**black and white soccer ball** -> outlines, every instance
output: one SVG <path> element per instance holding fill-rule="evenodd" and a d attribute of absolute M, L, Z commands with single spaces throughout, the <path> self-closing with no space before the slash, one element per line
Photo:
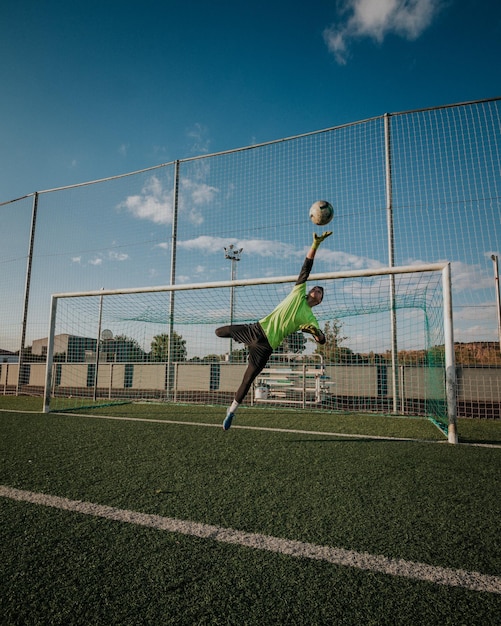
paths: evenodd
<path fill-rule="evenodd" d="M 327 201 L 323 200 L 319 200 L 312 204 L 309 210 L 309 216 L 311 220 L 315 225 L 320 226 L 324 226 L 328 224 L 333 218 L 334 214 L 334 210 L 332 205 Z"/>

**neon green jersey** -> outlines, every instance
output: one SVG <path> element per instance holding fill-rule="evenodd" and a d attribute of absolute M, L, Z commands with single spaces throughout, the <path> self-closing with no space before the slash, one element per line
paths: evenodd
<path fill-rule="evenodd" d="M 272 348 L 275 349 L 280 345 L 285 337 L 294 332 L 307 325 L 312 325 L 319 329 L 317 320 L 307 302 L 306 295 L 306 283 L 296 284 L 288 296 L 268 315 L 259 322 Z"/>

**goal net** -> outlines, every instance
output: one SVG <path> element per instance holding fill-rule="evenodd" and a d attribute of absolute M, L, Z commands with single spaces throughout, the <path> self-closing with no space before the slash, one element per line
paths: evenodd
<path fill-rule="evenodd" d="M 54 294 L 52 299 L 45 388 L 45 411 L 66 410 L 118 402 L 156 401 L 229 404 L 246 368 L 247 352 L 242 344 L 215 336 L 215 329 L 220 325 L 252 323 L 264 317 L 290 292 L 297 276 L 118 290 Z M 277 349 L 246 399 L 246 404 L 291 406 L 329 411 L 371 412 L 430 418 L 450 437 L 455 437 L 455 387 L 449 264 L 438 264 L 310 275 L 308 286 L 318 283 L 325 288 L 323 302 L 313 310 L 327 337 L 326 345 L 320 346 L 304 333 L 293 334 Z"/>

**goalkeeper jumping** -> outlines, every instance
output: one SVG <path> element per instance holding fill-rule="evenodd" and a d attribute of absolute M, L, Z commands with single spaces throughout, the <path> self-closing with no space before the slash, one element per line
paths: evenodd
<path fill-rule="evenodd" d="M 321 235 L 313 234 L 313 242 L 307 254 L 295 285 L 289 295 L 268 315 L 255 324 L 229 325 L 216 329 L 216 336 L 223 338 L 230 338 L 247 346 L 249 354 L 248 365 L 241 383 L 223 422 L 223 430 L 228 430 L 231 426 L 237 410 L 250 388 L 255 379 L 265 367 L 274 349 L 278 347 L 286 336 L 299 330 L 312 334 L 316 342 L 320 344 L 325 344 L 325 337 L 319 326 L 318 322 L 311 309 L 322 301 L 324 289 L 316 285 L 306 294 L 306 282 L 310 274 L 318 247 L 332 232 L 326 232 Z"/>

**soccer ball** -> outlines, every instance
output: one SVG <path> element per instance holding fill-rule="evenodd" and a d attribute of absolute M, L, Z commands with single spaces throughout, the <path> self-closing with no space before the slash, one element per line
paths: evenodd
<path fill-rule="evenodd" d="M 319 226 L 323 226 L 329 223 L 332 219 L 334 214 L 334 210 L 331 204 L 324 200 L 319 200 L 312 204 L 309 210 L 309 216 L 311 220 L 314 224 Z"/>

